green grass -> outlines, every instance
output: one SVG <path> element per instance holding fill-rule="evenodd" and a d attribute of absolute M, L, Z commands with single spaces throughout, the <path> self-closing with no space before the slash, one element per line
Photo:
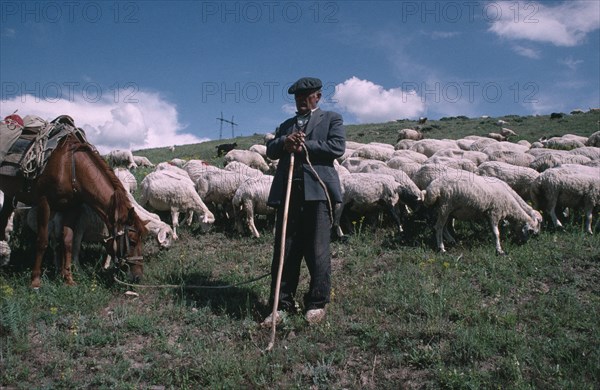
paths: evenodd
<path fill-rule="evenodd" d="M 99 246 L 84 247 L 82 269 L 74 273 L 78 286 L 66 287 L 48 263 L 39 292 L 29 288 L 32 239 L 18 239 L 10 266 L 0 269 L 0 386 L 23 389 L 68 388 L 130 389 L 147 388 L 190 389 L 206 388 L 423 389 L 596 389 L 600 384 L 600 237 L 583 234 L 581 224 L 572 222 L 562 231 L 545 230 L 521 246 L 502 233 L 506 256 L 496 256 L 491 231 L 474 224 L 459 224 L 456 228 L 459 242 L 442 255 L 434 250 L 432 229 L 419 222 L 407 226 L 404 238 L 385 225 L 375 227 L 356 221 L 359 228 L 348 241 L 332 243 L 333 293 L 325 322 L 309 327 L 301 316 L 291 316 L 278 327 L 274 350 L 265 353 L 271 333 L 257 324 L 268 314 L 269 278 L 227 289 L 145 288 L 124 286 L 113 281 L 114 271 L 103 271 L 97 263 L 100 256 Z M 232 234 L 222 226 L 202 235 L 194 225 L 180 228 L 180 238 L 171 249 L 161 250 L 149 239 L 146 247 L 144 284 L 213 285 L 235 284 L 269 272 L 274 237 L 270 226 L 262 226 L 260 239 Z M 407 123 L 348 127 L 349 140 L 395 142 L 395 131 Z M 218 164 L 213 144 L 177 146 L 174 157 L 201 158 Z M 436 121 L 440 137 L 446 130 L 460 136 L 472 133 L 482 119 Z M 524 118 L 520 121 L 540 129 L 555 123 L 546 118 Z M 586 134 L 597 131 L 593 119 L 580 116 Z M 307 290 L 308 274 L 303 266 L 299 294 Z M 159 161 L 157 151 L 144 151 L 155 163 Z M 244 141 L 250 144 L 261 141 L 259 135 Z M 150 170 L 138 170 L 138 181 Z M 578 133 L 567 127 L 563 132 Z"/>

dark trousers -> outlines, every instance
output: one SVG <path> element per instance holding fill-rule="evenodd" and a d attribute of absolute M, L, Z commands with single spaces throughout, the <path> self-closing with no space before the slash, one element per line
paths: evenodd
<path fill-rule="evenodd" d="M 328 206 L 326 201 L 304 201 L 304 195 L 302 182 L 293 182 L 289 205 L 285 247 L 284 263 L 280 288 L 278 310 L 294 310 L 295 303 L 294 298 L 298 286 L 302 257 L 306 262 L 310 276 L 309 290 L 304 297 L 304 310 L 323 308 L 330 301 L 331 279 L 330 234 L 330 222 Z M 271 286 L 270 303 L 273 304 L 281 249 L 281 237 L 284 206 L 280 205 L 277 215 L 274 252 L 271 270 L 272 279 Z"/>

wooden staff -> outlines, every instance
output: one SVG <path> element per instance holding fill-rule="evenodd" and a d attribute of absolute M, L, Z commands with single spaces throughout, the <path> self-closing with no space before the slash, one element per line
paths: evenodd
<path fill-rule="evenodd" d="M 273 348 L 275 342 L 277 318 L 277 313 L 281 280 L 284 261 L 286 232 L 289 206 L 294 163 L 294 153 L 290 153 L 290 162 L 288 174 L 286 194 L 285 196 L 283 216 L 280 245 L 280 254 L 278 270 L 276 282 L 273 306 L 273 310 L 271 315 L 272 319 L 272 329 L 270 342 L 266 350 L 269 351 Z"/>

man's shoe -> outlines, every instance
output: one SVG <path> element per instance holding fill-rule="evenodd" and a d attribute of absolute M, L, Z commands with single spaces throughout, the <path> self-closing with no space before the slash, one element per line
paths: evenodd
<path fill-rule="evenodd" d="M 316 324 L 321 322 L 325 317 L 326 313 L 326 311 L 323 307 L 318 309 L 312 309 L 307 311 L 305 317 L 308 323 L 312 325 L 312 324 Z"/>
<path fill-rule="evenodd" d="M 270 315 L 265 318 L 261 324 L 261 327 L 266 328 L 272 327 L 273 321 L 273 314 L 272 311 Z M 284 311 L 280 310 L 279 309 L 276 313 L 276 325 L 278 325 L 282 322 L 283 318 L 285 315 Z"/>

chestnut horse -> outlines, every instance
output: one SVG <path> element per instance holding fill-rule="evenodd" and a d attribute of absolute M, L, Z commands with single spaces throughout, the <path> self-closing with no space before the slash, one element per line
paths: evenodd
<path fill-rule="evenodd" d="M 84 202 L 97 212 L 106 225 L 111 236 L 106 241 L 106 248 L 109 255 L 122 265 L 128 265 L 132 280 L 139 280 L 143 273 L 142 249 L 143 238 L 147 231 L 143 223 L 135 212 L 120 181 L 95 149 L 89 143 L 83 142 L 71 132 L 60 140 L 56 148 L 51 154 L 43 171 L 37 178 L 30 182 L 19 176 L 0 175 L 0 188 L 5 194 L 5 203 L 0 213 L 0 234 L 4 233 L 9 218 L 17 201 L 37 206 L 37 235 L 35 261 L 32 272 L 31 287 L 38 288 L 41 283 L 41 268 L 43 257 L 48 245 L 48 222 L 52 212 L 59 211 L 63 213 L 63 254 L 61 274 L 67 284 L 71 285 L 75 284 L 71 271 L 73 228 L 78 217 L 81 206 Z"/>

